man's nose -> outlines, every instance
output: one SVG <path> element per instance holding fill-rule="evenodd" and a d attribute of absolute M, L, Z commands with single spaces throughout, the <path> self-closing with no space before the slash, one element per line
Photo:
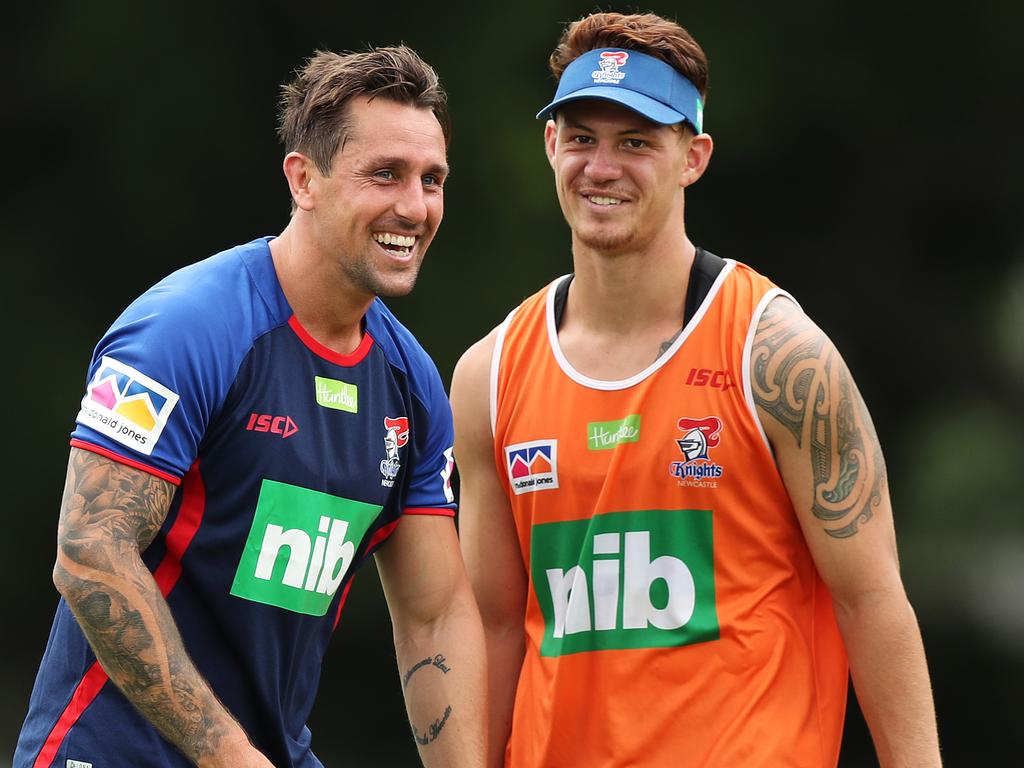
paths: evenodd
<path fill-rule="evenodd" d="M 412 224 L 419 224 L 427 219 L 427 207 L 425 193 L 418 179 L 414 182 L 404 185 L 395 207 L 395 214 L 405 221 Z"/>
<path fill-rule="evenodd" d="M 586 174 L 588 178 L 596 182 L 602 182 L 614 180 L 621 177 L 621 165 L 616 156 L 616 148 L 608 143 L 598 142 L 588 160 L 586 168 Z"/>

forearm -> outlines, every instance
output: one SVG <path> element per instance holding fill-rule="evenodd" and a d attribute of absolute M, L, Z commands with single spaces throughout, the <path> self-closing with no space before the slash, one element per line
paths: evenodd
<path fill-rule="evenodd" d="M 857 698 L 871 733 L 882 768 L 931 767 L 941 766 L 932 693 L 921 636 L 915 615 L 901 588 L 886 592 L 874 592 L 847 606 L 836 603 L 836 614 L 846 645 Z"/>
<path fill-rule="evenodd" d="M 435 620 L 411 629 L 395 626 L 395 642 L 399 668 L 408 714 L 421 759 L 426 767 L 477 768 L 484 764 L 484 715 L 487 706 L 484 639 L 476 607 L 470 594 L 468 603 L 464 598 Z"/>
<path fill-rule="evenodd" d="M 504 765 L 505 751 L 511 731 L 516 691 L 524 657 L 524 630 L 521 620 L 512 624 L 501 624 L 485 623 L 484 627 L 487 653 L 488 682 L 487 761 L 488 768 L 500 768 Z"/>
<path fill-rule="evenodd" d="M 187 654 L 167 603 L 137 553 L 105 550 L 99 545 L 65 546 L 55 568 L 54 579 L 102 666 L 122 694 L 173 744 L 196 765 L 219 765 L 231 755 L 249 755 L 253 751 L 243 730 L 218 700 Z"/>

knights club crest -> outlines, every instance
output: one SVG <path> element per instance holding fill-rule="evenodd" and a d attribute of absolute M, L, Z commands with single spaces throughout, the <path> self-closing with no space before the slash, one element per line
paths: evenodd
<path fill-rule="evenodd" d="M 385 431 L 384 440 L 386 457 L 380 462 L 380 469 L 382 476 L 381 485 L 387 487 L 392 488 L 400 469 L 399 449 L 407 444 L 409 439 L 409 426 L 407 417 L 400 417 L 396 418 L 384 417 L 383 423 Z"/>
<path fill-rule="evenodd" d="M 672 461 L 669 466 L 669 474 L 677 479 L 681 486 L 709 488 L 717 488 L 717 480 L 724 475 L 724 468 L 713 460 L 712 453 L 720 444 L 723 427 L 722 420 L 715 415 L 702 418 L 681 417 L 677 423 L 677 427 L 683 434 L 675 440 L 683 460 Z"/>

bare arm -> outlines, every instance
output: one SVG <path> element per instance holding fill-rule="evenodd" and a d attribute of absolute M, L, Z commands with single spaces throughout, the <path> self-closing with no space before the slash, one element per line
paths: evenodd
<path fill-rule="evenodd" d="M 486 700 L 485 654 L 479 614 L 465 573 L 453 521 L 447 517 L 427 515 L 409 515 L 404 518 L 389 541 L 375 556 L 392 619 L 397 659 L 410 722 L 424 766 L 477 768 L 483 765 Z"/>
<path fill-rule="evenodd" d="M 812 556 L 834 599 L 837 620 L 847 648 L 855 689 L 883 768 L 941 765 L 930 682 L 920 632 L 900 577 L 892 515 L 883 457 L 871 418 L 847 368 L 831 341 L 789 299 L 775 298 L 759 322 L 751 355 L 751 373 L 755 401 Z"/>
<path fill-rule="evenodd" d="M 175 488 L 168 482 L 85 450 L 72 448 L 60 517 L 54 582 L 75 616 L 101 665 L 115 685 L 155 727 L 193 762 L 201 766 L 242 765 L 271 767 L 271 763 L 250 745 L 244 731 L 219 702 L 186 653 L 165 600 L 140 555 L 152 541 L 166 517 Z"/>
<path fill-rule="evenodd" d="M 471 583 L 479 605 L 485 632 L 488 662 L 489 704 L 487 765 L 491 768 L 502 766 L 511 729 L 514 700 L 524 655 L 524 624 L 527 581 L 510 506 L 495 468 L 489 410 L 489 368 L 495 337 L 494 332 L 465 353 L 455 370 L 452 385 L 452 402 L 456 430 L 455 452 L 460 474 L 460 539 Z"/>

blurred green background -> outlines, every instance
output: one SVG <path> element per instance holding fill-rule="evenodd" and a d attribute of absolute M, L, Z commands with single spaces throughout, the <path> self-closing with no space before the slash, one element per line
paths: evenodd
<path fill-rule="evenodd" d="M 1024 3 L 1012 0 L 946 7 L 932 2 L 801 2 L 649 4 L 643 7 L 676 18 L 698 38 L 711 60 L 711 88 L 705 119 L 717 145 L 709 172 L 687 195 L 689 233 L 696 243 L 750 264 L 790 290 L 844 352 L 870 408 L 887 454 L 904 578 L 924 631 L 948 766 L 1016 764 L 1024 750 L 1020 719 L 1024 664 L 1024 413 L 1024 141 Z M 0 228 L 6 248 L 3 328 L 11 366 L 4 378 L 9 437 L 0 640 L 0 766 L 10 760 L 57 599 L 49 578 L 68 439 L 93 345 L 128 301 L 172 269 L 285 226 L 290 206 L 274 132 L 277 89 L 315 48 L 346 50 L 405 41 L 437 68 L 450 94 L 454 128 L 446 217 L 413 296 L 390 304 L 434 357 L 446 382 L 461 351 L 499 322 L 513 304 L 570 267 L 569 236 L 558 209 L 534 113 L 554 91 L 545 64 L 563 23 L 595 8 L 586 2 L 526 0 L 493 6 L 417 3 L 59 2 L 5 9 L 0 48 L 6 85 L 0 107 L 7 150 Z M 358 576 L 325 667 L 312 725 L 315 749 L 328 766 L 414 765 L 417 758 L 402 707 L 386 609 L 371 565 Z M 852 703 L 841 766 L 872 766 L 869 737 Z"/>

